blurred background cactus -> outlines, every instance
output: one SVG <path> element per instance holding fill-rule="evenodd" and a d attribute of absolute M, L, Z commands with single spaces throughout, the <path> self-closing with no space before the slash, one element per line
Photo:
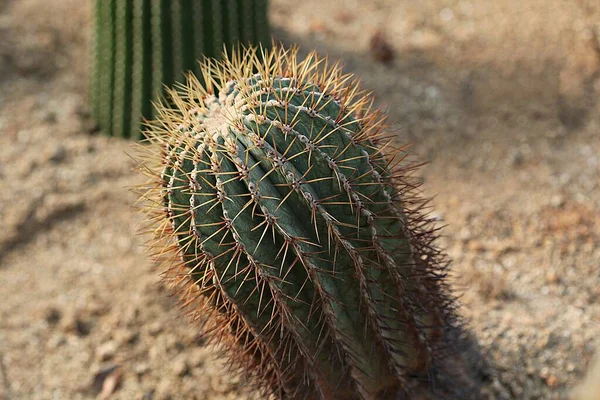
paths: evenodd
<path fill-rule="evenodd" d="M 225 46 L 229 48 L 238 44 L 270 44 L 270 36 L 267 15 L 267 0 L 95 0 L 95 11 L 94 60 L 92 90 L 92 110 L 101 130 L 107 135 L 124 137 L 141 138 L 140 125 L 143 119 L 152 118 L 152 102 L 163 92 L 163 88 L 183 79 L 185 71 L 200 72 L 196 61 L 204 57 L 218 57 Z"/>

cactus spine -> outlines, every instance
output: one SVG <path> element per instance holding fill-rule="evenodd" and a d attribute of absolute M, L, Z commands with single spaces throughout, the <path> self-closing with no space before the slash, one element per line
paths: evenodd
<path fill-rule="evenodd" d="M 368 399 L 395 399 L 400 393 L 409 395 L 421 381 L 429 382 L 444 353 L 447 334 L 456 326 L 453 301 L 444 281 L 447 259 L 433 244 L 432 222 L 419 212 L 425 203 L 420 199 L 402 148 L 395 148 L 383 115 L 373 107 L 372 98 L 360 90 L 357 80 L 313 53 L 300 62 L 296 50 L 277 47 L 270 52 L 251 48 L 233 54 L 222 62 L 207 61 L 202 65 L 205 87 L 193 76 L 176 91 L 170 91 L 173 107 L 158 106 L 159 117 L 147 133 L 151 145 L 143 147 L 140 167 L 151 179 L 142 188 L 155 235 L 152 246 L 166 264 L 166 275 L 192 316 L 201 317 L 208 336 L 225 348 L 230 360 L 259 387 L 281 398 Z"/>
<path fill-rule="evenodd" d="M 141 138 L 140 125 L 144 118 L 153 118 L 151 102 L 163 93 L 163 85 L 170 86 L 174 83 L 183 81 L 185 71 L 201 72 L 196 60 L 205 57 L 219 57 L 224 45 L 228 47 L 241 43 L 270 44 L 270 37 L 267 18 L 267 0 L 95 0 L 95 37 L 92 91 L 93 112 L 102 130 L 108 135 Z"/>

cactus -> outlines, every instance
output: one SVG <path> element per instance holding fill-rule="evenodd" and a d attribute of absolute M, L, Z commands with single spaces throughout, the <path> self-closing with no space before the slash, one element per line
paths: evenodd
<path fill-rule="evenodd" d="M 93 113 L 101 129 L 108 135 L 141 138 L 140 128 L 142 120 L 152 118 L 152 100 L 163 94 L 163 85 L 171 86 L 175 82 L 182 82 L 186 71 L 200 72 L 197 60 L 203 56 L 215 57 L 220 55 L 224 45 L 231 46 L 241 43 L 270 44 L 270 37 L 267 18 L 267 0 L 95 0 L 95 27 L 94 66 L 92 88 Z"/>
<path fill-rule="evenodd" d="M 151 178 L 142 188 L 142 197 L 154 235 L 150 246 L 165 265 L 165 276 L 194 320 L 201 320 L 207 337 L 224 348 L 232 366 L 245 374 L 256 387 L 283 399 L 382 399 L 414 394 L 420 386 L 431 387 L 447 353 L 450 334 L 458 326 L 453 297 L 445 282 L 447 259 L 434 245 L 432 221 L 421 212 L 427 201 L 421 200 L 405 147 L 396 147 L 383 114 L 374 108 L 372 97 L 360 89 L 358 81 L 338 66 L 312 53 L 300 61 L 297 50 L 277 46 L 269 51 L 252 47 L 234 53 L 221 61 L 207 60 L 202 66 L 205 86 L 194 75 L 170 94 L 172 106 L 158 105 L 158 119 L 147 128 L 149 145 L 141 145 L 139 169 Z"/>

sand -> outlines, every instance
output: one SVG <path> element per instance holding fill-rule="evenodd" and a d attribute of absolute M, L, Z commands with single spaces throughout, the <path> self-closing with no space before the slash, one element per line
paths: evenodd
<path fill-rule="evenodd" d="M 482 1 L 423 0 L 419 1 L 304 1 L 272 0 L 270 14 L 276 39 L 337 58 L 375 94 L 378 106 L 386 110 L 400 143 L 411 143 L 416 158 L 429 163 L 420 170 L 426 195 L 433 197 L 432 212 L 444 227 L 440 243 L 453 259 L 453 287 L 462 294 L 460 307 L 494 372 L 487 384 L 491 398 L 565 399 L 584 376 L 600 340 L 600 6 L 597 1 L 522 0 Z M 99 135 L 91 118 L 88 92 L 92 2 L 76 0 L 0 0 L 0 305 L 0 399 L 84 399 L 107 394 L 113 399 L 242 399 L 244 384 L 232 375 L 205 345 L 197 327 L 188 323 L 166 291 L 143 247 L 145 237 L 136 234 L 141 218 L 132 207 L 137 197 L 127 188 L 143 180 L 131 169 L 131 142 Z M 586 389 L 589 400 L 600 397 Z"/>

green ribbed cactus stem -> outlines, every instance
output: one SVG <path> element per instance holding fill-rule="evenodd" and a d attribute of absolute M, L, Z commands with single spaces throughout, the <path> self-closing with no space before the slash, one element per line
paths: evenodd
<path fill-rule="evenodd" d="M 232 365 L 264 391 L 286 399 L 395 399 L 415 393 L 420 384 L 429 387 L 443 366 L 450 335 L 457 328 L 453 299 L 445 282 L 447 259 L 435 246 L 432 222 L 420 212 L 426 202 L 420 198 L 404 148 L 395 146 L 383 115 L 373 107 L 372 98 L 361 90 L 356 80 L 313 53 L 301 62 L 295 49 L 276 48 L 267 52 L 251 47 L 221 61 L 206 61 L 202 67 L 206 86 L 191 76 L 184 88 L 170 93 L 174 107 L 158 106 L 159 119 L 147 131 L 149 146 L 143 145 L 140 168 L 151 180 L 141 188 L 154 234 L 152 246 L 165 264 L 165 275 L 192 316 L 201 317 L 207 337 L 223 347 Z"/>
<path fill-rule="evenodd" d="M 102 131 L 109 135 L 137 138 L 141 138 L 141 124 L 143 120 L 154 118 L 152 103 L 164 94 L 164 85 L 171 86 L 176 82 L 183 82 L 186 71 L 201 73 L 197 60 L 207 57 L 219 57 L 225 45 L 229 49 L 239 44 L 271 44 L 267 14 L 267 0 L 95 0 L 95 13 L 94 58 L 92 92 L 92 106 L 94 115 Z"/>

